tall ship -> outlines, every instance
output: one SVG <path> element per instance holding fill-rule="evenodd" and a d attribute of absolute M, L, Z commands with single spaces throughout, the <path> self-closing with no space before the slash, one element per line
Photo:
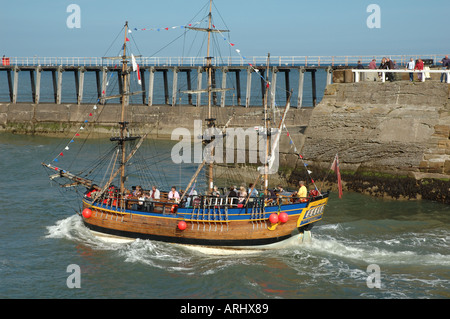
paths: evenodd
<path fill-rule="evenodd" d="M 129 28 L 126 22 L 124 28 L 124 39 L 120 57 L 114 57 L 120 61 L 122 70 L 121 75 L 122 93 L 111 98 L 121 98 L 121 111 L 117 124 L 117 135 L 109 138 L 109 143 L 113 143 L 114 149 L 110 158 L 100 158 L 109 163 L 102 174 L 93 175 L 94 167 L 86 169 L 83 174 L 64 169 L 57 157 L 41 164 L 48 170 L 50 179 L 58 182 L 61 187 L 78 189 L 80 194 L 80 208 L 77 212 L 86 227 L 99 236 L 133 239 L 145 239 L 172 243 L 234 249 L 256 248 L 269 249 L 288 239 L 294 238 L 300 243 L 310 238 L 313 225 L 322 219 L 330 192 L 320 191 L 315 185 L 313 190 L 301 194 L 276 191 L 269 184 L 269 175 L 277 173 L 274 163 L 290 104 L 289 97 L 277 122 L 271 118 L 264 102 L 264 118 L 257 134 L 261 144 L 265 144 L 265 161 L 256 170 L 256 178 L 250 187 L 235 189 L 229 185 L 218 185 L 221 180 L 214 177 L 214 153 L 222 150 L 215 149 L 211 132 L 226 139 L 228 125 L 235 119 L 231 118 L 221 126 L 211 114 L 213 94 L 221 90 L 214 87 L 212 81 L 213 66 L 210 51 L 211 34 L 226 32 L 215 28 L 212 22 L 212 1 L 210 1 L 206 27 L 186 26 L 189 30 L 207 33 L 206 71 L 208 75 L 207 87 L 196 91 L 188 90 L 184 94 L 206 94 L 208 98 L 208 107 L 203 124 L 204 132 L 202 139 L 204 158 L 193 173 L 182 172 L 186 185 L 182 194 L 174 189 L 158 189 L 157 185 L 129 185 L 128 172 L 132 168 L 134 155 L 141 151 L 144 140 L 149 138 L 149 134 L 133 135 L 126 117 L 129 105 L 129 97 L 140 92 L 131 92 L 130 84 L 136 57 L 127 51 Z M 202 173 L 205 178 L 204 188 L 199 188 L 199 177 Z M 265 99 L 269 96 L 266 90 Z"/>

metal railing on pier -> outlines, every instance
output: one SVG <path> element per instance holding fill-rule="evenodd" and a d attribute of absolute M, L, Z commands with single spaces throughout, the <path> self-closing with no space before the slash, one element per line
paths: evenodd
<path fill-rule="evenodd" d="M 416 59 L 420 58 L 430 60 L 436 63 L 441 60 L 445 54 L 414 54 L 410 55 L 400 55 L 342 56 L 272 56 L 269 63 L 274 66 L 347 66 L 356 65 L 360 60 L 362 64 L 367 64 L 374 59 L 379 63 L 383 57 L 388 57 L 392 60 L 396 61 L 398 65 L 403 65 L 408 62 L 411 58 Z M 105 66 L 114 67 L 118 62 L 115 60 L 105 59 L 101 57 L 43 57 L 35 56 L 33 57 L 9 57 L 9 61 L 10 65 L 25 66 L 93 66 Z M 202 66 L 206 65 L 206 59 L 203 57 L 139 57 L 139 63 L 143 66 Z M 239 56 L 232 56 L 213 59 L 213 66 L 244 66 L 250 63 L 253 65 L 267 65 L 267 56 L 258 56 L 243 58 Z"/>

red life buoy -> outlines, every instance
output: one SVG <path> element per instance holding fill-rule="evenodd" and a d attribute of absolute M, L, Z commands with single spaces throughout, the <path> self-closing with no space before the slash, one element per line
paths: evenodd
<path fill-rule="evenodd" d="M 170 210 L 172 214 L 176 213 L 178 206 L 176 205 L 172 205 L 171 210 Z"/>

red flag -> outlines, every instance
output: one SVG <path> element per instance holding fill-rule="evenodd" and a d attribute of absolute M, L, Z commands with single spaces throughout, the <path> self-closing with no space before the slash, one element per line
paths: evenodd
<path fill-rule="evenodd" d="M 339 161 L 337 153 L 335 157 L 335 158 L 332 164 L 331 169 L 332 170 L 337 174 L 338 185 L 339 193 L 339 198 L 342 198 L 342 193 L 343 195 L 342 189 L 342 185 L 341 176 L 339 168 Z"/>
<path fill-rule="evenodd" d="M 128 37 L 126 37 L 126 42 L 129 42 L 130 41 Z"/>

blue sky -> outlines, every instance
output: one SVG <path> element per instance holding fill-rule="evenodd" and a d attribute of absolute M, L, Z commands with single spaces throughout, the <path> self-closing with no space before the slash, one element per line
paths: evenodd
<path fill-rule="evenodd" d="M 269 51 L 272 56 L 337 55 L 429 54 L 443 54 L 450 51 L 449 0 L 432 0 L 428 1 L 410 0 L 340 0 L 318 0 L 314 1 L 288 0 L 271 1 L 265 0 L 216 0 L 215 5 L 221 15 L 214 14 L 216 28 L 230 28 L 229 40 L 247 56 L 265 56 Z M 207 4 L 208 0 L 168 0 L 164 1 L 72 0 L 16 0 L 3 2 L 0 14 L 0 55 L 25 57 L 40 56 L 104 56 L 127 19 L 132 28 L 170 27 L 197 21 L 194 17 Z M 150 56 L 183 33 L 181 28 L 162 32 L 152 31 L 133 32 L 133 38 L 143 56 Z M 379 5 L 381 12 L 381 29 L 368 29 L 366 22 L 370 14 L 365 11 L 371 3 Z M 65 11 L 72 2 L 81 8 L 81 28 L 68 29 L 66 21 L 70 14 Z M 159 52 L 155 56 L 183 56 L 183 36 L 178 44 L 171 45 Z M 234 55 L 230 49 L 222 55 Z M 188 51 L 185 45 L 190 56 L 196 56 L 197 52 Z"/>

